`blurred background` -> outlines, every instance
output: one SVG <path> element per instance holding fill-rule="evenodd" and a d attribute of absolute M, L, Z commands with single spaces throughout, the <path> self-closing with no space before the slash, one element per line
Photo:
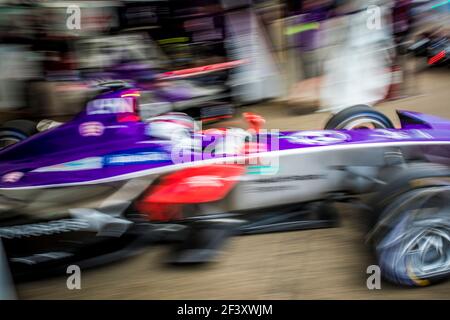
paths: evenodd
<path fill-rule="evenodd" d="M 140 104 L 152 109 L 163 106 L 162 110 L 176 109 L 172 93 L 188 92 L 183 99 L 192 104 L 205 101 L 232 104 L 236 116 L 245 111 L 260 113 L 267 119 L 267 127 L 281 130 L 321 128 L 331 112 L 357 104 L 370 104 L 391 116 L 397 107 L 449 117 L 450 1 L 374 0 L 124 0 L 55 1 L 49 0 L 0 0 L 0 123 L 18 118 L 65 120 L 78 113 L 92 97 L 95 86 L 99 82 L 118 79 L 134 82 L 149 89 Z M 449 283 L 419 291 L 389 287 L 381 293 L 368 291 L 365 285 L 365 266 L 371 259 L 361 243 L 363 230 L 357 217 L 348 212 L 341 228 L 337 229 L 235 238 L 222 263 L 195 270 L 167 269 L 155 262 L 163 249 L 153 247 L 147 254 L 110 266 L 86 272 L 83 291 L 67 291 L 64 280 L 58 279 L 22 284 L 18 287 L 20 296 L 26 298 L 361 298 L 449 298 Z M 226 62 L 238 62 L 232 66 L 223 67 Z"/>
<path fill-rule="evenodd" d="M 294 111 L 304 112 L 333 110 L 361 103 L 374 104 L 387 100 L 417 94 L 420 88 L 414 87 L 415 72 L 427 65 L 427 60 L 422 58 L 423 65 L 408 66 L 405 56 L 409 54 L 408 48 L 422 37 L 448 38 L 448 1 L 376 0 L 367 1 L 321 0 L 204 0 L 189 1 L 169 0 L 95 1 L 1 0 L 0 5 L 0 112 L 3 118 L 12 118 L 25 115 L 31 117 L 74 115 L 85 105 L 92 82 L 111 79 L 129 79 L 140 82 L 155 82 L 151 75 L 232 61 L 246 61 L 223 76 L 210 77 L 202 82 L 194 76 L 189 83 L 183 83 L 194 96 L 211 94 L 206 85 L 226 86 L 231 92 L 233 105 L 245 105 L 271 101 L 290 105 Z"/>

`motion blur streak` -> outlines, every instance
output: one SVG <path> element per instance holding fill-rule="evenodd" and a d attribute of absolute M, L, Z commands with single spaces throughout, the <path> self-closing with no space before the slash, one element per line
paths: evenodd
<path fill-rule="evenodd" d="M 0 0 L 0 299 L 18 298 L 208 298 L 283 298 L 449 298 L 450 263 L 450 110 L 447 105 L 450 98 L 450 1 L 440 0 L 84 0 Z M 67 290 L 65 272 L 70 264 L 78 267 L 82 275 L 82 290 Z M 380 270 L 380 279 L 397 285 L 366 286 L 368 265 Z M 165 265 L 199 265 L 215 262 L 210 268 L 170 268 Z M 422 291 L 406 290 L 400 286 L 431 286 Z"/>

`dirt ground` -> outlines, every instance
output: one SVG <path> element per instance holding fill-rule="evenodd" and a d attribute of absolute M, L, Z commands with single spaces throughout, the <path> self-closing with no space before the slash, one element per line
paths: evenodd
<path fill-rule="evenodd" d="M 427 288 L 414 289 L 400 288 L 383 281 L 381 290 L 368 290 L 366 286 L 366 268 L 375 262 L 364 242 L 364 219 L 354 210 L 344 207 L 341 211 L 341 226 L 337 228 L 240 237 L 232 238 L 218 262 L 206 266 L 183 268 L 168 267 L 163 261 L 168 248 L 163 246 L 150 247 L 142 254 L 118 263 L 82 272 L 82 290 L 67 290 L 65 277 L 20 284 L 18 290 L 19 298 L 26 299 L 450 299 L 450 281 Z M 408 84 L 408 91 L 416 94 L 405 99 L 381 104 L 378 109 L 395 119 L 395 108 L 425 112 L 450 118 L 450 81 L 449 70 L 432 70 L 421 74 Z M 266 117 L 268 127 L 282 130 L 299 129 L 315 129 L 323 127 L 330 114 L 316 113 L 305 115 L 296 115 L 282 105 L 259 105 L 245 108 L 245 111 L 255 111 Z"/>

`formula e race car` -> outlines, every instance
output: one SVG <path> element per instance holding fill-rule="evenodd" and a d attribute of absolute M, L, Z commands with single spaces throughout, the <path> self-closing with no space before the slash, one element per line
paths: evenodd
<path fill-rule="evenodd" d="M 450 60 L 450 40 L 448 35 L 440 33 L 426 32 L 420 34 L 416 40 L 407 50 L 412 53 L 417 57 L 422 57 L 427 59 L 427 64 L 430 66 L 449 66 Z"/>
<path fill-rule="evenodd" d="M 232 61 L 173 71 L 164 71 L 153 68 L 150 64 L 134 61 L 124 61 L 116 66 L 112 67 L 106 72 L 99 72 L 84 73 L 84 78 L 92 80 L 113 81 L 127 80 L 135 82 L 140 89 L 140 112 L 150 116 L 172 111 L 177 111 L 186 113 L 192 117 L 207 122 L 213 120 L 231 117 L 234 111 L 231 90 L 226 84 L 229 72 L 233 69 L 245 63 L 243 60 Z"/>
<path fill-rule="evenodd" d="M 36 134 L 25 140 L 9 146 L 0 151 L 0 235 L 12 275 L 17 280 L 35 276 L 53 274 L 75 262 L 82 268 L 123 258 L 156 241 L 170 242 L 173 248 L 167 259 L 169 263 L 203 263 L 215 259 L 226 240 L 233 235 L 332 227 L 338 225 L 338 214 L 333 204 L 339 202 L 362 204 L 356 208 L 369 218 L 367 242 L 373 247 L 384 277 L 394 283 L 410 286 L 422 286 L 447 278 L 450 273 L 450 168 L 450 121 L 433 116 L 407 111 L 398 111 L 401 127 L 396 129 L 387 117 L 367 106 L 357 106 L 345 109 L 332 117 L 324 130 L 284 132 L 262 129 L 264 119 L 256 114 L 244 113 L 249 129 L 223 128 L 201 130 L 191 118 L 181 113 L 170 113 L 146 119 L 139 116 L 137 90 L 128 88 L 113 88 L 87 105 L 86 109 L 72 120 Z M 361 194 L 369 194 L 367 199 L 359 200 Z"/>
<path fill-rule="evenodd" d="M 125 61 L 103 72 L 83 72 L 83 79 L 87 83 L 84 87 L 90 93 L 86 96 L 96 96 L 103 92 L 116 88 L 122 88 L 126 86 L 139 87 L 139 96 L 140 100 L 139 111 L 142 116 L 149 117 L 172 111 L 177 111 L 185 113 L 197 120 L 208 123 L 229 118 L 234 114 L 234 104 L 230 88 L 225 84 L 230 70 L 244 64 L 245 60 L 237 60 L 180 70 L 170 71 L 162 71 L 152 67 L 151 65 L 135 61 Z M 54 126 L 56 122 L 45 121 L 40 125 L 30 120 L 9 120 L 0 125 L 0 148 L 21 141 L 43 129 L 47 129 L 50 124 Z"/>

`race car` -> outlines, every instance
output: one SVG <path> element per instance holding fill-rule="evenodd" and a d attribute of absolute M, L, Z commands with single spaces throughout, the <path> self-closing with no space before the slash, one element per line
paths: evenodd
<path fill-rule="evenodd" d="M 149 64 L 137 61 L 123 61 L 119 64 L 110 68 L 105 72 L 97 72 L 83 73 L 86 79 L 96 80 L 101 79 L 100 85 L 104 85 L 101 81 L 118 81 L 122 80 L 135 82 L 135 86 L 140 87 L 140 113 L 146 113 L 149 117 L 171 111 L 178 111 L 186 113 L 195 118 L 206 122 L 219 119 L 223 119 L 231 117 L 234 111 L 231 89 L 226 85 L 228 74 L 231 70 L 245 63 L 244 59 L 232 61 L 173 71 L 163 71 L 153 67 Z"/>
<path fill-rule="evenodd" d="M 427 66 L 448 66 L 450 61 L 450 41 L 449 36 L 440 32 L 436 33 L 430 32 L 425 32 L 420 34 L 416 40 L 407 50 L 412 53 L 418 57 L 423 57 L 427 59 Z"/>
<path fill-rule="evenodd" d="M 173 111 L 178 111 L 186 113 L 195 119 L 207 124 L 232 117 L 235 111 L 232 94 L 229 87 L 224 84 L 230 70 L 247 62 L 243 60 L 237 60 L 180 70 L 170 71 L 162 71 L 154 68 L 149 64 L 133 61 L 124 61 L 104 72 L 83 72 L 83 78 L 86 82 L 86 88 L 101 99 L 99 93 L 116 88 L 139 87 L 139 113 L 146 118 Z M 59 125 L 58 123 L 48 120 L 38 123 L 28 119 L 16 119 L 0 124 L 0 149 L 23 140 L 32 135 L 51 126 Z"/>
<path fill-rule="evenodd" d="M 331 117 L 324 130 L 282 132 L 263 129 L 264 119 L 256 114 L 244 113 L 249 128 L 217 128 L 202 130 L 193 119 L 181 113 L 170 113 L 146 119 L 140 118 L 137 101 L 138 90 L 130 88 L 112 88 L 86 106 L 85 110 L 72 120 L 41 132 L 0 151 L 0 234 L 14 279 L 54 274 L 75 262 L 82 268 L 104 263 L 136 253 L 144 246 L 161 241 L 170 242 L 173 248 L 167 262 L 179 264 L 205 263 L 217 259 L 224 243 L 233 235 L 333 227 L 338 225 L 339 214 L 333 205 L 341 201 L 359 205 L 354 208 L 370 219 L 367 242 L 372 245 L 385 279 L 405 286 L 424 286 L 446 278 L 450 275 L 450 228 L 449 194 L 450 120 L 410 111 L 398 111 L 401 127 L 396 129 L 387 117 L 368 106 L 357 106 L 345 109 Z"/>

